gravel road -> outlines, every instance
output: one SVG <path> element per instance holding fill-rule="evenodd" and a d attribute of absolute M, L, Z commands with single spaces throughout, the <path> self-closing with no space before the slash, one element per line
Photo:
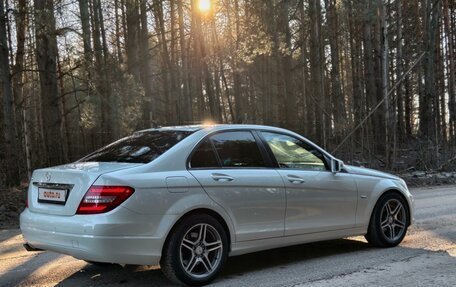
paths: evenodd
<path fill-rule="evenodd" d="M 278 249 L 230 258 L 221 275 L 211 286 L 300 286 L 445 286 L 455 286 L 456 278 L 456 186 L 411 189 L 416 201 L 416 224 L 412 226 L 403 242 L 399 247 L 388 249 L 378 249 L 369 247 L 363 237 L 357 237 Z M 94 266 L 80 260 L 50 252 L 26 252 L 22 247 L 23 242 L 19 230 L 0 230 L 0 286 L 161 286 L 172 286 L 161 273 L 158 267 L 122 267 L 114 265 L 102 266 Z"/>

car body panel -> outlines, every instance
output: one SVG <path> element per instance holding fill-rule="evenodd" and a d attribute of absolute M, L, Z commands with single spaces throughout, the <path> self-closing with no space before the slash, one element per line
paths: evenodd
<path fill-rule="evenodd" d="M 31 212 L 28 208 L 20 215 L 21 229 L 25 241 L 36 248 L 67 254 L 77 258 L 90 261 L 129 264 L 154 265 L 159 263 L 162 248 L 169 228 L 177 221 L 178 215 L 141 215 L 122 207 L 120 207 L 110 212 L 99 215 L 86 215 L 60 216 Z"/>
<path fill-rule="evenodd" d="M 285 225 L 285 235 L 295 235 L 342 229 L 348 229 L 355 227 L 355 219 L 358 196 L 357 186 L 351 175 L 347 173 L 332 173 L 328 171 L 319 171 L 297 170 L 281 169 L 277 171 L 281 174 L 286 186 L 287 196 L 287 205 Z"/>
<path fill-rule="evenodd" d="M 396 180 L 400 180 L 400 178 L 391 174 L 367 168 L 348 165 L 344 165 L 345 170 L 351 174 L 370 176 L 374 177 L 381 178 Z"/>
<path fill-rule="evenodd" d="M 344 229 L 320 232 L 302 234 L 298 235 L 291 235 L 280 237 L 270 238 L 258 240 L 245 241 L 241 242 L 236 242 L 232 244 L 232 250 L 229 256 L 236 256 L 246 254 L 248 253 L 261 251 L 269 249 L 301 244 L 320 241 L 337 239 L 352 236 L 362 235 L 367 233 L 367 226 L 363 227 Z"/>
<path fill-rule="evenodd" d="M 236 240 L 241 241 L 283 236 L 284 232 L 284 220 L 286 204 L 284 184 L 279 174 L 274 169 L 211 169 L 207 170 L 192 170 L 191 172 L 200 183 L 211 198 L 226 210 L 236 227 Z M 232 181 L 214 180 L 215 176 L 224 176 L 232 178 Z"/>
<path fill-rule="evenodd" d="M 284 133 L 297 137 L 316 147 L 330 160 L 333 156 L 298 134 L 280 128 L 252 125 L 214 125 L 210 126 L 172 127 L 154 129 L 185 129 L 193 132 L 150 163 L 142 164 L 102 163 L 78 163 L 38 170 L 33 173 L 32 182 L 73 184 L 66 206 L 37 203 L 37 188 L 31 183 L 28 192 L 29 206 L 21 215 L 20 225 L 26 241 L 35 247 L 65 253 L 85 260 L 126 264 L 158 264 L 166 240 L 176 223 L 190 212 L 205 210 L 217 214 L 223 219 L 230 237 L 230 255 L 237 255 L 277 247 L 362 234 L 366 233 L 372 211 L 379 197 L 386 192 L 392 190 L 399 192 L 406 198 L 413 222 L 413 199 L 404 181 L 392 175 L 358 167 L 344 166 L 342 173 L 323 172 L 305 175 L 301 170 L 298 175 L 306 179 L 304 188 L 294 186 L 285 178 L 296 171 L 272 167 L 261 169 L 231 169 L 193 170 L 188 168 L 187 161 L 195 147 L 207 136 L 217 132 L 237 130 L 260 130 Z M 115 209 L 103 214 L 89 215 L 76 215 L 76 210 L 82 198 L 91 185 L 123 185 L 132 187 L 135 191 L 128 199 Z M 221 173 L 233 177 L 233 181 L 216 185 L 212 178 L 212 173 Z"/>
<path fill-rule="evenodd" d="M 398 192 L 403 195 L 408 205 L 410 225 L 414 223 L 414 200 L 405 183 L 403 180 L 395 180 L 382 177 L 380 178 L 366 175 L 354 174 L 353 177 L 357 184 L 359 192 L 359 201 L 357 209 L 356 222 L 356 226 L 367 226 L 369 223 L 371 215 L 378 200 L 385 192 L 392 191 Z"/>

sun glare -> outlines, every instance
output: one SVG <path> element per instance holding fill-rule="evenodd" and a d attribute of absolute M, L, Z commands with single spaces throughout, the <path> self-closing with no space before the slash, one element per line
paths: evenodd
<path fill-rule="evenodd" d="M 210 10 L 211 8 L 211 1 L 209 0 L 199 0 L 198 3 L 198 9 L 202 12 L 206 12 Z"/>
<path fill-rule="evenodd" d="M 203 121 L 202 125 L 205 126 L 212 126 L 216 124 L 214 121 L 210 120 L 207 120 Z"/>

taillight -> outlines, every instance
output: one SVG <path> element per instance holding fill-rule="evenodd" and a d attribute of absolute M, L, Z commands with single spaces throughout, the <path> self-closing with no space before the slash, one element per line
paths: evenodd
<path fill-rule="evenodd" d="M 76 213 L 79 214 L 95 214 L 104 213 L 109 211 L 117 207 L 129 197 L 133 194 L 134 190 L 133 188 L 125 186 L 91 186 L 85 195 L 80 204 Z"/>

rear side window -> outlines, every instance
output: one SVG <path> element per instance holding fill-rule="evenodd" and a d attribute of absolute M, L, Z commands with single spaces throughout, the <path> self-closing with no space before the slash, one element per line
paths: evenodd
<path fill-rule="evenodd" d="M 235 131 L 231 132 L 225 132 L 213 135 L 210 138 L 220 159 L 222 167 L 236 167 L 240 168 L 251 167 L 265 167 L 266 165 L 255 139 L 251 132 L 247 131 Z"/>
<path fill-rule="evenodd" d="M 193 168 L 218 168 L 219 166 L 216 156 L 216 155 L 212 147 L 212 145 L 208 138 L 203 143 L 199 145 L 193 154 L 190 163 L 190 167 Z"/>
<path fill-rule="evenodd" d="M 138 163 L 149 163 L 155 159 L 192 133 L 192 131 L 148 131 L 146 132 L 136 133 L 131 136 L 121 139 L 96 151 L 78 161 L 80 162 L 115 162 Z"/>

